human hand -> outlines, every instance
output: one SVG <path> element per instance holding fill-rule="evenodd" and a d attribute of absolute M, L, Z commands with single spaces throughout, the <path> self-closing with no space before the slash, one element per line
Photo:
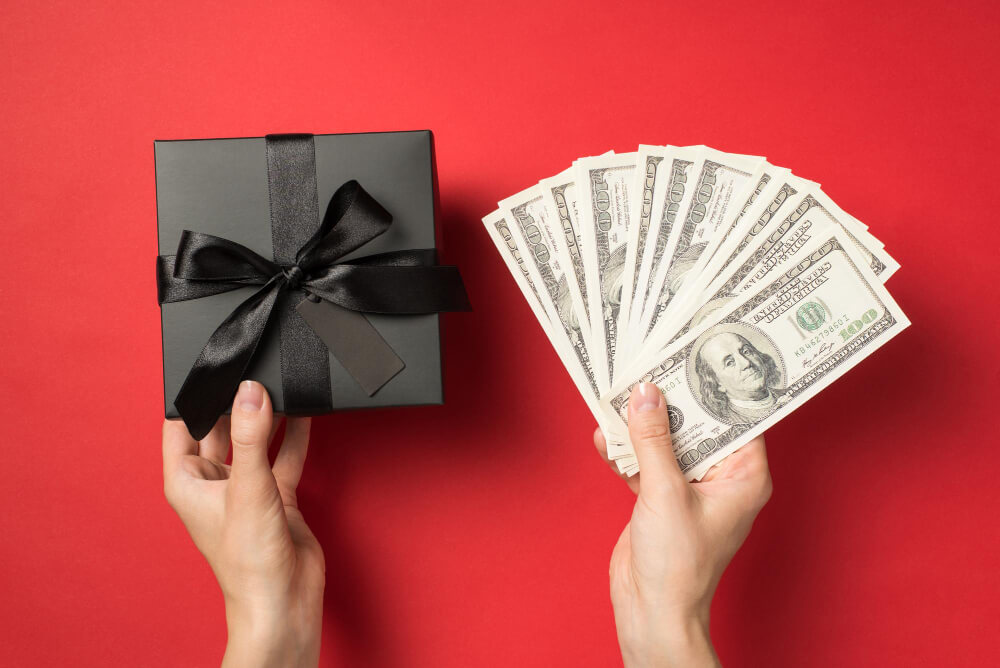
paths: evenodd
<path fill-rule="evenodd" d="M 325 569 L 322 550 L 297 507 L 296 492 L 307 451 L 310 427 L 310 418 L 288 418 L 284 439 L 272 468 L 268 461 L 268 448 L 276 430 L 270 400 L 262 384 L 251 381 L 241 382 L 230 417 L 223 416 L 202 442 L 194 442 L 182 421 L 165 420 L 163 430 L 164 493 L 211 567 L 224 594 L 229 637 L 223 666 L 317 666 L 319 654 Z M 225 464 L 232 440 L 232 465 Z"/>
<path fill-rule="evenodd" d="M 613 551 L 610 567 L 611 597 L 623 660 L 629 668 L 652 666 L 714 666 L 719 664 L 709 637 L 710 604 L 721 575 L 749 533 L 753 521 L 770 496 L 772 488 L 763 437 L 758 437 L 713 467 L 699 483 L 688 483 L 679 468 L 672 448 L 666 402 L 658 387 L 645 382 L 634 389 L 629 402 L 629 432 L 641 470 L 635 478 L 624 478 L 637 497 L 630 522 L 625 527 Z M 593 436 L 598 450 L 607 458 L 607 444 L 599 428 Z"/>

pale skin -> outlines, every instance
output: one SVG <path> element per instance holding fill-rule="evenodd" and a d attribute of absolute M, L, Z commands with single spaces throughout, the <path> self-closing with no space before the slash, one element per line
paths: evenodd
<path fill-rule="evenodd" d="M 268 395 L 261 384 L 244 380 L 234 402 L 231 419 L 224 416 L 202 442 L 193 441 L 182 421 L 165 421 L 163 431 L 164 486 L 166 497 L 211 567 L 221 587 L 225 601 L 228 641 L 222 666 L 317 666 L 319 656 L 325 569 L 323 551 L 298 509 L 296 492 L 307 451 L 310 427 L 309 418 L 288 418 L 284 439 L 271 466 L 267 450 L 277 428 Z M 232 464 L 225 464 L 232 442 Z"/>
<path fill-rule="evenodd" d="M 164 486 L 166 496 L 214 572 L 225 598 L 228 639 L 222 666 L 318 666 L 325 573 L 323 552 L 297 507 L 296 491 L 307 451 L 310 423 L 308 418 L 288 419 L 283 441 L 271 465 L 267 452 L 276 429 L 269 397 L 260 384 L 244 380 L 235 399 L 231 418 L 223 417 L 204 441 L 194 441 L 181 421 L 163 423 Z M 630 400 L 629 431 L 643 473 L 624 482 L 638 495 L 635 508 L 613 552 L 610 569 L 611 597 L 623 660 L 628 668 L 651 666 L 712 666 L 718 664 L 708 633 L 710 603 L 721 574 L 749 532 L 753 520 L 770 495 L 771 483 L 762 439 L 756 439 L 712 469 L 701 483 L 686 482 L 671 451 L 665 400 L 655 385 L 638 386 Z M 606 444 L 599 430 L 595 434 L 596 447 L 606 457 Z M 232 464 L 225 464 L 232 449 Z"/>

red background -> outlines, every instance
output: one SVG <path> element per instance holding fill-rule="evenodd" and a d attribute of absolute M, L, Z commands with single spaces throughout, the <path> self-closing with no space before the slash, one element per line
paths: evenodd
<path fill-rule="evenodd" d="M 591 418 L 480 225 L 497 200 L 562 169 L 578 156 L 650 143 L 704 143 L 723 150 L 762 155 L 820 183 L 837 202 L 869 225 L 904 267 L 888 285 L 915 325 L 767 434 L 775 494 L 722 581 L 713 609 L 712 636 L 728 666 L 948 665 L 997 663 L 998 576 L 996 395 L 1000 389 L 997 314 L 998 13 L 995 3 L 744 3 L 485 3 L 194 3 L 190 2 L 24 2 L 1 9 L 0 206 L 0 410 L 3 424 L 0 527 L 0 665 L 186 666 L 218 663 L 225 641 L 222 601 L 214 579 L 162 495 L 159 433 L 162 411 L 159 326 L 153 271 L 156 244 L 153 139 L 431 128 L 436 136 L 445 260 L 460 264 L 477 311 L 446 316 L 446 406 L 343 414 L 318 419 L 299 499 L 327 554 L 323 666 L 607 666 L 620 662 L 607 591 L 607 560 L 633 500 L 592 451 Z"/>

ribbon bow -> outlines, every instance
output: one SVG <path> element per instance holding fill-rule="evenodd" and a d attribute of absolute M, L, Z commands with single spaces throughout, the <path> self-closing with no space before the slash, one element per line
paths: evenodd
<path fill-rule="evenodd" d="M 202 297 L 252 285 L 262 286 L 246 299 L 215 329 L 183 383 L 173 403 L 195 439 L 202 439 L 230 405 L 266 329 L 280 309 L 275 309 L 283 295 L 301 291 L 312 301 L 324 300 L 351 311 L 392 314 L 417 314 L 471 309 L 457 267 L 436 265 L 435 249 L 404 250 L 373 255 L 346 261 L 340 259 L 388 230 L 393 217 L 353 179 L 340 187 L 333 196 L 318 229 L 296 253 L 294 264 L 274 263 L 242 245 L 220 237 L 186 230 L 182 233 L 176 256 L 159 256 L 157 262 L 158 299 L 160 304 Z"/>

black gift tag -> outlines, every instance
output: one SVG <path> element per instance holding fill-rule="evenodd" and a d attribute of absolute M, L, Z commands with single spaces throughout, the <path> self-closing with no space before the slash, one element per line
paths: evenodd
<path fill-rule="evenodd" d="M 405 364 L 362 313 L 346 309 L 324 300 L 313 301 L 307 298 L 301 301 L 296 309 L 310 327 L 322 340 L 329 350 L 370 397 L 384 385 L 405 368 Z"/>

